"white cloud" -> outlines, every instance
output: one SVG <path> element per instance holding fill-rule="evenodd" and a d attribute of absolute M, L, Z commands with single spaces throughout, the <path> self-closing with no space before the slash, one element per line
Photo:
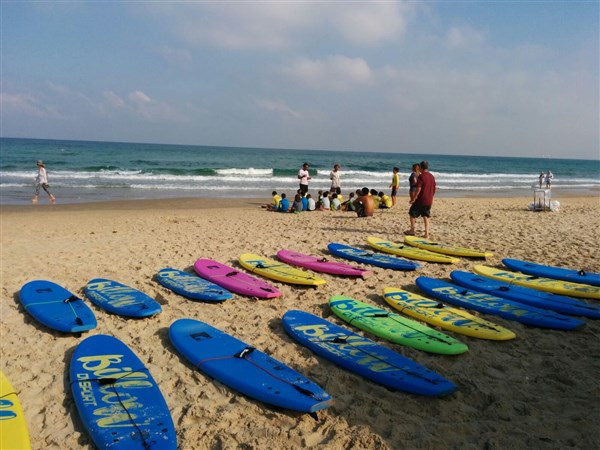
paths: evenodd
<path fill-rule="evenodd" d="M 414 7 L 410 3 L 400 2 L 369 2 L 365 3 L 341 2 L 200 2 L 189 4 L 181 4 L 149 3 L 146 8 L 159 20 L 165 21 L 173 33 L 191 45 L 204 45 L 231 50 L 287 50 L 304 46 L 308 43 L 324 38 L 339 37 L 348 42 L 360 45 L 374 45 L 381 42 L 397 40 L 403 35 L 409 13 Z"/>
<path fill-rule="evenodd" d="M 106 91 L 103 93 L 103 97 L 108 105 L 112 108 L 115 109 L 124 109 L 127 107 L 124 100 L 119 96 L 112 91 Z"/>
<path fill-rule="evenodd" d="M 482 45 L 485 40 L 485 34 L 470 27 L 453 27 L 447 32 L 446 43 L 448 47 L 456 49 L 465 49 L 476 48 Z"/>
<path fill-rule="evenodd" d="M 297 58 L 290 66 L 283 68 L 283 73 L 289 77 L 307 86 L 317 89 L 322 89 L 342 91 L 346 90 L 358 85 L 364 85 L 370 83 L 373 78 L 373 74 L 367 62 L 361 58 L 351 58 L 340 55 L 333 55 L 324 60 L 313 60 L 306 58 Z"/>
<path fill-rule="evenodd" d="M 0 96 L 0 103 L 3 114 L 8 116 L 13 114 L 18 115 L 22 114 L 38 118 L 44 118 L 61 119 L 64 117 L 56 110 L 55 106 L 42 104 L 42 101 L 32 94 L 2 92 Z"/>
<path fill-rule="evenodd" d="M 133 102 L 137 104 L 147 104 L 152 102 L 152 100 L 146 94 L 141 91 L 134 91 L 129 94 L 129 99 Z"/>
<path fill-rule="evenodd" d="M 391 41 L 399 39 L 406 30 L 407 14 L 410 10 L 407 4 L 400 2 L 374 2 L 368 3 L 345 4 L 340 14 L 332 14 L 330 19 L 345 39 L 352 43 L 362 45 L 372 45 L 384 41 Z"/>
<path fill-rule="evenodd" d="M 268 111 L 284 113 L 284 114 L 289 115 L 295 118 L 300 118 L 301 114 L 288 106 L 284 101 L 280 100 L 262 99 L 256 101 L 259 107 Z"/>

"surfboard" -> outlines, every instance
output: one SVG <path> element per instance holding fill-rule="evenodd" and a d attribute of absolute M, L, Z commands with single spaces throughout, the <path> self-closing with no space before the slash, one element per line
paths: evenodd
<path fill-rule="evenodd" d="M 85 339 L 76 348 L 71 359 L 69 372 L 72 394 L 83 425 L 97 448 L 117 450 L 154 449 L 177 449 L 177 444 L 175 428 L 167 405 L 157 384 L 148 370 L 137 356 L 126 344 L 112 336 L 98 334 Z"/>
<path fill-rule="evenodd" d="M 179 270 L 171 268 L 164 268 L 159 271 L 157 275 L 158 281 L 164 286 L 176 293 L 192 300 L 211 301 L 215 301 L 219 302 L 232 298 L 232 293 L 218 285 L 192 274 Z"/>
<path fill-rule="evenodd" d="M 581 316 L 596 319 L 600 319 L 600 306 L 590 304 L 573 298 L 550 293 L 507 283 L 468 272 L 460 271 L 453 271 L 450 275 L 454 282 L 464 287 L 522 303 L 545 309 L 552 310 L 562 314 Z"/>
<path fill-rule="evenodd" d="M 282 261 L 289 264 L 301 267 L 318 272 L 328 273 L 335 275 L 361 277 L 366 278 L 374 273 L 371 271 L 360 267 L 329 260 L 325 257 L 321 258 L 283 249 L 277 252 L 277 257 Z"/>
<path fill-rule="evenodd" d="M 0 449 L 12 449 L 27 450 L 31 449 L 29 435 L 25 418 L 22 408 L 15 389 L 2 371 L 0 371 Z"/>
<path fill-rule="evenodd" d="M 456 390 L 456 385 L 435 372 L 396 352 L 369 339 L 312 314 L 297 310 L 290 310 L 284 314 L 282 320 L 285 331 L 293 338 L 319 355 L 329 360 L 343 368 L 389 388 L 419 395 L 432 396 L 440 396 L 450 394 Z"/>
<path fill-rule="evenodd" d="M 419 264 L 395 256 L 379 254 L 366 250 L 352 247 L 338 243 L 328 243 L 328 250 L 335 255 L 350 260 L 362 263 L 393 270 L 406 270 L 404 271 L 415 270 L 421 267 Z"/>
<path fill-rule="evenodd" d="M 499 269 L 487 266 L 480 265 L 476 265 L 471 269 L 478 274 L 486 277 L 491 278 L 511 284 L 528 287 L 547 292 L 574 297 L 583 298 L 600 299 L 600 287 L 593 286 L 542 277 L 538 277 Z"/>
<path fill-rule="evenodd" d="M 582 270 L 577 270 L 539 264 L 516 259 L 506 258 L 501 261 L 506 266 L 512 270 L 518 271 L 530 275 L 554 279 L 595 286 L 600 286 L 600 273 L 595 273 Z"/>
<path fill-rule="evenodd" d="M 575 330 L 584 326 L 584 322 L 580 320 L 550 311 L 541 309 L 495 296 L 467 289 L 438 279 L 422 276 L 416 279 L 417 286 L 428 295 L 435 298 L 458 306 L 488 314 L 497 315 L 505 319 L 517 321 L 526 325 L 544 328 L 563 330 Z"/>
<path fill-rule="evenodd" d="M 372 236 L 367 238 L 367 243 L 372 247 L 379 251 L 405 257 L 410 259 L 431 262 L 451 264 L 459 262 L 459 259 L 454 257 L 444 255 L 408 245 L 399 244 Z"/>
<path fill-rule="evenodd" d="M 246 269 L 252 272 L 268 278 L 290 284 L 310 286 L 318 286 L 326 283 L 326 280 L 319 278 L 308 272 L 295 268 L 283 263 L 265 258 L 251 253 L 245 253 L 239 256 L 239 263 Z"/>
<path fill-rule="evenodd" d="M 502 341 L 516 338 L 516 334 L 511 330 L 471 314 L 461 309 L 455 308 L 437 301 L 394 287 L 385 287 L 383 291 L 383 298 L 388 304 L 400 312 L 440 328 L 475 338 Z"/>
<path fill-rule="evenodd" d="M 97 326 L 96 318 L 93 312 L 85 302 L 66 289 L 53 282 L 44 280 L 37 280 L 26 283 L 19 292 L 20 300 L 26 311 L 38 321 L 49 328 L 66 333 L 77 333 L 87 331 Z"/>
<path fill-rule="evenodd" d="M 492 252 L 478 250 L 442 243 L 432 241 L 427 239 L 414 236 L 404 236 L 404 241 L 408 244 L 420 248 L 434 252 L 449 255 L 462 257 L 481 258 L 485 258 L 493 256 Z"/>
<path fill-rule="evenodd" d="M 233 389 L 247 396 L 262 402 L 279 407 L 302 412 L 313 412 L 321 410 L 331 405 L 333 401 L 332 397 L 319 386 L 293 369 L 240 340 L 204 322 L 186 318 L 175 321 L 169 328 L 169 337 L 176 350 L 196 368 Z"/>
<path fill-rule="evenodd" d="M 272 285 L 260 279 L 251 276 L 234 268 L 210 259 L 198 259 L 193 266 L 198 275 L 230 291 L 241 295 L 266 299 L 275 298 L 281 296 L 282 292 Z"/>
<path fill-rule="evenodd" d="M 378 307 L 344 296 L 337 295 L 329 298 L 329 305 L 332 311 L 339 317 L 350 324 L 379 337 L 394 343 L 407 346 L 427 352 L 450 355 L 458 355 L 468 351 L 468 346 L 449 336 L 420 323 Z"/>
<path fill-rule="evenodd" d="M 160 313 L 162 309 L 160 304 L 150 296 L 136 289 L 115 281 L 102 278 L 96 278 L 89 281 L 84 289 L 85 294 L 93 303 L 111 313 L 127 317 L 139 318 L 148 317 Z"/>

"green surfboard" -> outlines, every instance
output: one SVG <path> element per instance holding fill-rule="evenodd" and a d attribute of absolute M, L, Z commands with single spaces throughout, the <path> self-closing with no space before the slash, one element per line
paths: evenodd
<path fill-rule="evenodd" d="M 408 346 L 427 352 L 440 354 L 455 355 L 468 351 L 468 346 L 445 334 L 432 329 L 420 323 L 370 304 L 364 303 L 345 296 L 332 296 L 329 301 L 329 306 L 336 315 L 350 324 L 381 338 L 397 344 Z"/>

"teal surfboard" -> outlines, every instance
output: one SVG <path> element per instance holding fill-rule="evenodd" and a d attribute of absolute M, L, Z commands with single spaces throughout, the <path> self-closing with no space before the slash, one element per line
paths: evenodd
<path fill-rule="evenodd" d="M 96 278 L 89 281 L 84 290 L 85 294 L 93 303 L 109 312 L 127 317 L 132 317 L 137 318 L 148 317 L 160 313 L 162 309 L 159 303 L 145 293 L 115 281 L 101 278 Z"/>

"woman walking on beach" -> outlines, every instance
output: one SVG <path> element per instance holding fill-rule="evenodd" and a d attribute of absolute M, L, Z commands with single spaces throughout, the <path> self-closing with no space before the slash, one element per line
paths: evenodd
<path fill-rule="evenodd" d="M 31 203 L 38 204 L 40 189 L 41 188 L 49 195 L 51 204 L 55 204 L 55 197 L 51 194 L 49 190 L 48 177 L 46 169 L 43 161 L 39 160 L 37 162 L 38 172 L 37 176 L 35 180 L 36 187 L 35 188 L 35 193 Z"/>

